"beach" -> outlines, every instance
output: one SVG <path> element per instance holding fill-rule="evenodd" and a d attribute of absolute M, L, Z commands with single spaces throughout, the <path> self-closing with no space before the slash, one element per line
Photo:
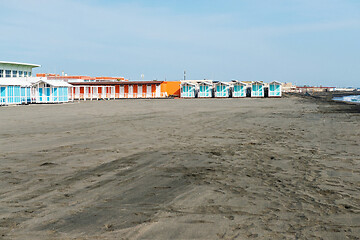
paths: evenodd
<path fill-rule="evenodd" d="M 77 102 L 64 104 L 0 107 L 0 239 L 360 239 L 360 116 L 358 106 L 331 102 L 326 100 L 292 95 L 274 99 L 145 99 Z"/>

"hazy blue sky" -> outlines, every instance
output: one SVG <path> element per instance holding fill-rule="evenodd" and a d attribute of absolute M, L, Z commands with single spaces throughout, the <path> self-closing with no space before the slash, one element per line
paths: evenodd
<path fill-rule="evenodd" d="M 187 69 L 187 77 L 193 79 L 214 79 L 226 81 L 233 79 L 293 82 L 300 84 L 307 84 L 337 86 L 360 86 L 360 0 L 187 0 L 142 0 L 137 1 L 93 0 L 0 0 L 0 60 L 27 62 L 40 64 L 43 66 L 33 72 L 54 72 L 59 73 L 63 70 L 71 75 L 122 76 L 132 79 L 139 79 L 143 72 L 145 79 L 176 80 L 183 78 L 183 70 Z"/>

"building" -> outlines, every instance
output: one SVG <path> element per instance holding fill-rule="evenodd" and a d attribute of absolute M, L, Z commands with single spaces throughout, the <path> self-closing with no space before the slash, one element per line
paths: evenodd
<path fill-rule="evenodd" d="M 47 79 L 52 80 L 63 80 L 67 82 L 74 82 L 101 81 L 128 81 L 128 79 L 126 79 L 123 77 L 94 77 L 81 75 L 75 76 L 68 76 L 68 75 L 64 73 L 63 75 L 47 73 L 39 73 L 35 75 L 38 77 L 47 77 Z"/>
<path fill-rule="evenodd" d="M 333 87 L 324 87 L 320 86 L 320 87 L 309 86 L 305 86 L 301 87 L 297 86 L 296 88 L 296 92 L 301 93 L 307 93 L 324 92 L 331 92 L 335 90 L 337 88 Z"/>
<path fill-rule="evenodd" d="M 215 97 L 220 98 L 226 98 L 230 97 L 231 90 L 232 84 L 228 82 L 214 82 L 214 87 Z"/>
<path fill-rule="evenodd" d="M 251 97 L 264 97 L 264 83 L 261 81 L 254 81 L 256 82 L 252 82 L 251 87 Z"/>
<path fill-rule="evenodd" d="M 40 67 L 40 65 L 34 64 L 24 63 L 12 62 L 4 61 L 0 61 L 0 78 L 10 78 L 27 77 L 31 77 L 32 75 L 32 69 L 38 67 Z"/>
<path fill-rule="evenodd" d="M 185 81 L 181 81 L 180 86 L 180 97 L 183 98 L 193 98 L 197 97 L 197 87 L 198 87 L 196 82 Z"/>
<path fill-rule="evenodd" d="M 200 98 L 210 98 L 214 96 L 213 93 L 214 86 L 213 85 L 213 81 L 209 80 L 203 80 L 205 81 L 201 81 L 197 84 L 199 85 L 198 96 Z"/>
<path fill-rule="evenodd" d="M 0 78 L 0 105 L 26 104 L 31 103 L 31 83 L 28 82 L 22 79 L 16 78 L 10 79 L 4 78 Z"/>
<path fill-rule="evenodd" d="M 88 82 L 85 81 L 81 82 L 69 82 L 73 87 L 72 96 L 74 99 L 83 100 L 113 99 L 132 98 L 163 98 L 168 96 L 166 90 L 167 82 L 164 86 L 164 81 L 102 81 Z"/>
<path fill-rule="evenodd" d="M 297 90 L 297 89 L 296 85 L 291 84 L 293 83 L 288 83 L 284 82 L 286 83 L 282 83 L 281 90 L 282 88 L 282 92 L 296 92 Z"/>
<path fill-rule="evenodd" d="M 274 81 L 268 84 L 268 97 L 281 97 L 282 93 L 282 85 L 281 83 L 277 81 Z"/>
<path fill-rule="evenodd" d="M 70 101 L 71 85 L 63 81 L 59 80 L 48 80 L 47 78 L 29 77 L 24 77 L 20 78 L 4 78 L 0 79 L 0 105 L 14 105 L 36 103 L 62 103 Z"/>
<path fill-rule="evenodd" d="M 68 102 L 72 100 L 71 95 L 72 85 L 62 80 L 50 80 L 46 78 L 42 78 L 36 77 L 37 78 L 33 78 L 32 82 L 31 95 L 33 102 L 38 103 L 61 103 Z"/>
<path fill-rule="evenodd" d="M 232 97 L 235 98 L 242 98 L 246 97 L 247 88 L 247 84 L 241 81 L 239 81 L 235 80 L 231 82 L 232 88 Z"/>
<path fill-rule="evenodd" d="M 180 86 L 181 82 L 179 81 L 164 81 L 161 85 L 161 91 L 166 93 L 168 97 L 180 97 Z"/>

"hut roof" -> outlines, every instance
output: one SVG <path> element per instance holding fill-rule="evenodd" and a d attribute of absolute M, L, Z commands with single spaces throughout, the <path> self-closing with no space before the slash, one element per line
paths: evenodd
<path fill-rule="evenodd" d="M 247 83 L 242 81 L 234 80 L 231 82 L 229 83 L 233 85 L 238 84 L 243 85 L 247 85 Z"/>
<path fill-rule="evenodd" d="M 251 83 L 254 84 L 258 84 L 265 85 L 264 82 L 260 81 L 255 81 Z"/>
<path fill-rule="evenodd" d="M 234 83 L 230 82 L 222 82 L 218 81 L 220 82 L 215 82 L 214 85 L 221 85 L 219 84 L 231 85 Z"/>
<path fill-rule="evenodd" d="M 279 84 L 283 84 L 280 82 L 275 80 L 269 83 L 270 84 L 274 83 Z"/>
<path fill-rule="evenodd" d="M 72 85 L 62 80 L 55 80 L 41 79 L 43 80 L 39 80 L 50 85 L 54 87 L 72 87 Z"/>
<path fill-rule="evenodd" d="M 164 81 L 99 81 L 95 82 L 71 82 L 71 85 L 81 85 L 85 86 L 90 85 L 138 85 L 155 84 L 160 84 Z"/>

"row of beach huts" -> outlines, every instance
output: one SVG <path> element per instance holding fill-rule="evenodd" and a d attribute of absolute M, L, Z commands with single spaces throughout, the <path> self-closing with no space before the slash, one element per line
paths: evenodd
<path fill-rule="evenodd" d="M 32 69 L 41 65 L 12 62 L 6 62 L 0 61 L 0 105 L 9 105 L 39 103 L 62 103 L 77 100 L 125 99 L 142 98 L 167 98 L 171 97 L 190 98 L 225 98 L 264 97 L 281 97 L 282 92 L 281 83 L 276 81 L 265 83 L 261 81 L 241 81 L 233 80 L 229 82 L 225 82 L 210 80 L 156 81 L 130 81 L 123 78 L 103 77 L 73 76 L 50 74 L 36 74 L 36 78 L 32 76 Z"/>
<path fill-rule="evenodd" d="M 45 77 L 26 77 L 22 78 L 8 78 L 0 79 L 0 105 L 40 103 L 62 103 L 77 100 L 86 100 L 146 98 L 166 98 L 170 97 L 193 98 L 241 98 L 250 97 L 254 98 L 269 97 L 281 97 L 281 83 L 276 81 L 269 83 L 264 83 L 259 81 L 251 82 L 233 81 L 229 82 L 225 82 L 206 80 L 192 80 L 168 82 L 164 81 L 110 81 L 82 82 L 70 83 L 63 80 L 49 79 Z"/>
<path fill-rule="evenodd" d="M 213 98 L 211 97 L 220 98 L 234 98 L 257 97 L 281 97 L 282 93 L 281 82 L 275 81 L 269 83 L 265 83 L 261 81 L 241 81 L 233 80 L 230 82 L 226 82 L 207 80 L 186 80 L 181 82 L 180 86 L 181 90 L 181 97 L 186 98 Z"/>

